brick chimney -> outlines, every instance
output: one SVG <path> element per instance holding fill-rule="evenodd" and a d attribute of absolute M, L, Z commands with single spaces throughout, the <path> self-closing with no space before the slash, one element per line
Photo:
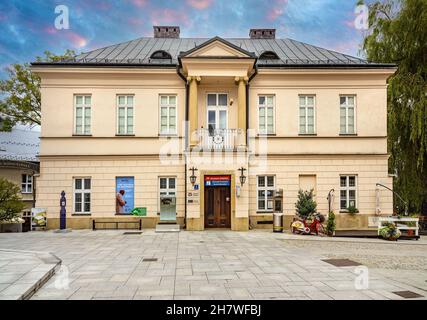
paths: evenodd
<path fill-rule="evenodd" d="M 249 35 L 251 39 L 275 39 L 276 29 L 250 29 L 250 31 Z"/>
<path fill-rule="evenodd" d="M 154 38 L 179 38 L 180 36 L 180 27 L 178 26 L 153 26 L 154 32 Z"/>

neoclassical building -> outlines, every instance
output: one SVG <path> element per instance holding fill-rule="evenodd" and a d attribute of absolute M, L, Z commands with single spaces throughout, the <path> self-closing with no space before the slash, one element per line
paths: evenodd
<path fill-rule="evenodd" d="M 73 59 L 49 63 L 41 62 L 33 63 L 33 69 L 42 79 L 42 120 L 40 162 L 40 176 L 38 180 L 37 207 L 47 209 L 49 228 L 57 228 L 59 223 L 59 200 L 61 191 L 65 190 L 67 199 L 67 226 L 71 228 L 92 228 L 92 220 L 131 221 L 136 218 L 130 214 L 134 208 L 142 208 L 146 215 L 142 218 L 144 227 L 154 227 L 159 220 L 163 197 L 175 198 L 178 222 L 189 230 L 204 230 L 208 228 L 226 228 L 243 231 L 253 228 L 270 228 L 274 211 L 284 211 L 286 227 L 294 216 L 298 190 L 314 190 L 319 212 L 327 214 L 330 206 L 337 216 L 337 227 L 341 230 L 367 230 L 375 225 L 376 216 L 393 214 L 392 192 L 377 189 L 376 184 L 380 183 L 392 188 L 392 179 L 388 171 L 387 132 L 387 78 L 395 72 L 395 66 L 371 62 L 290 39 L 276 39 L 275 29 L 251 29 L 249 38 L 223 39 L 180 38 L 180 28 L 175 26 L 154 26 L 154 35 L 80 54 Z M 360 213 L 349 215 L 348 209 L 356 207 Z M 330 204 L 326 198 L 332 189 L 334 196 Z M 117 200 L 123 190 L 124 204 Z"/>

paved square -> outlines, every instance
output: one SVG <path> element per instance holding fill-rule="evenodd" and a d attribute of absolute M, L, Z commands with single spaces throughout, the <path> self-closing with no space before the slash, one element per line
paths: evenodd
<path fill-rule="evenodd" d="M 315 238 L 294 238 L 288 235 L 262 231 L 243 232 L 219 231 L 168 233 L 157 234 L 152 230 L 144 230 L 143 235 L 124 235 L 124 231 L 94 231 L 85 230 L 62 234 L 47 232 L 39 232 L 16 234 L 0 234 L 0 248 L 5 249 L 49 251 L 62 259 L 62 269 L 34 295 L 34 299 L 240 299 L 404 299 L 392 292 L 409 291 L 422 295 L 426 300 L 427 291 L 420 283 L 425 283 L 426 272 L 405 273 L 405 281 L 396 278 L 395 273 L 369 267 L 369 287 L 360 291 L 356 289 L 358 267 L 336 267 L 321 260 L 328 258 L 347 258 L 359 262 L 356 255 L 330 256 L 326 252 L 337 253 L 334 249 L 336 239 L 326 240 Z M 372 248 L 383 246 L 382 240 L 375 240 L 368 243 Z M 313 252 L 310 248 L 322 248 L 322 244 L 330 250 Z M 394 249 L 400 255 L 405 248 L 403 243 Z M 357 246 L 357 240 L 347 242 L 348 247 Z M 419 247 L 424 253 L 427 247 L 425 243 L 420 242 Z M 301 243 L 309 243 L 299 248 Z"/>

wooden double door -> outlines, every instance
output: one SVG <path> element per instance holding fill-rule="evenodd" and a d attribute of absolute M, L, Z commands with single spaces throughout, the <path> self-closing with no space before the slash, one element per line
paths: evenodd
<path fill-rule="evenodd" d="M 231 193 L 229 185 L 228 187 L 205 187 L 205 208 L 204 212 L 205 220 L 205 228 L 231 228 Z"/>

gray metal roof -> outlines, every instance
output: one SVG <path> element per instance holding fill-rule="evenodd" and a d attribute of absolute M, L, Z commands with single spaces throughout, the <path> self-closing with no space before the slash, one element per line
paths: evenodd
<path fill-rule="evenodd" d="M 34 65 L 50 65 L 54 64 L 77 65 L 123 65 L 176 67 L 179 63 L 179 56 L 197 47 L 210 42 L 213 38 L 157 38 L 145 37 L 130 41 L 113 45 L 77 55 L 74 59 L 70 59 L 57 63 L 34 63 Z M 278 55 L 279 59 L 275 60 L 264 60 L 258 59 L 257 63 L 259 67 L 289 67 L 306 66 L 310 67 L 314 66 L 369 67 L 376 67 L 380 66 L 391 67 L 391 65 L 371 63 L 356 57 L 311 45 L 291 39 L 260 39 L 238 38 L 228 38 L 224 40 L 229 42 L 235 46 L 253 54 L 259 58 L 263 52 L 272 51 Z M 171 55 L 172 59 L 152 59 L 150 58 L 153 53 L 162 49 Z"/>
<path fill-rule="evenodd" d="M 26 130 L 14 129 L 10 132 L 0 132 L 0 160 L 24 161 L 37 162 L 39 161 L 38 156 L 39 152 L 40 136 L 40 132 Z"/>

